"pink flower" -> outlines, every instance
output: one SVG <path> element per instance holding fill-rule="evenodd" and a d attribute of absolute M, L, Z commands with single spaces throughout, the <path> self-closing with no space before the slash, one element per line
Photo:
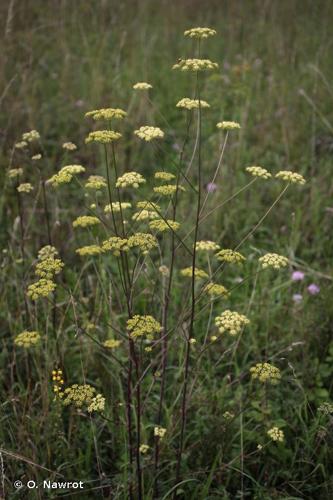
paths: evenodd
<path fill-rule="evenodd" d="M 315 295 L 319 293 L 320 291 L 320 287 L 317 285 L 313 283 L 311 284 L 307 287 L 308 292 L 312 295 Z"/>
<path fill-rule="evenodd" d="M 216 191 L 217 187 L 217 185 L 215 183 L 211 182 L 207 184 L 206 189 L 208 193 L 212 193 L 212 192 Z"/>
<path fill-rule="evenodd" d="M 304 274 L 303 272 L 299 271 L 294 271 L 291 276 L 292 281 L 301 281 L 303 280 L 305 275 Z"/>

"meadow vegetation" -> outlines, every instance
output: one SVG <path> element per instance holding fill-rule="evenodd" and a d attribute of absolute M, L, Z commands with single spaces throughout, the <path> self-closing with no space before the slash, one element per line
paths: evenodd
<path fill-rule="evenodd" d="M 332 364 L 333 360 L 332 249 L 333 66 L 330 29 L 333 19 L 333 5 L 328 1 L 261 2 L 221 1 L 132 1 L 52 2 L 11 0 L 1 4 L 1 143 L 1 338 L 0 487 L 4 498 L 32 498 L 197 499 L 332 499 Z M 42 489 L 43 480 L 84 482 L 83 491 Z M 29 490 L 26 485 L 30 479 L 41 487 Z M 22 481 L 22 487 L 15 490 L 14 481 Z"/>

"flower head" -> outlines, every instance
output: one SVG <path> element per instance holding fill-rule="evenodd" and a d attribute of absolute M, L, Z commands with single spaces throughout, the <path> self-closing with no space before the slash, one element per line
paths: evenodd
<path fill-rule="evenodd" d="M 65 264 L 59 259 L 52 257 L 48 257 L 40 260 L 36 265 L 35 272 L 37 276 L 51 280 L 53 277 L 61 272 Z"/>
<path fill-rule="evenodd" d="M 36 300 L 41 297 L 46 297 L 52 293 L 55 289 L 56 288 L 56 284 L 52 281 L 48 279 L 44 278 L 40 278 L 37 282 L 33 283 L 28 286 L 27 294 L 32 300 Z"/>
<path fill-rule="evenodd" d="M 103 343 L 104 347 L 108 348 L 109 349 L 114 349 L 118 348 L 121 344 L 121 342 L 120 340 L 112 339 L 108 339 Z"/>
<path fill-rule="evenodd" d="M 196 246 L 196 250 L 199 251 L 207 251 L 205 252 L 215 251 L 219 250 L 220 246 L 216 243 L 212 241 L 208 240 L 203 240 L 201 241 L 197 241 Z"/>
<path fill-rule="evenodd" d="M 217 184 L 216 184 L 212 182 L 211 182 L 207 184 L 206 189 L 208 193 L 210 193 L 215 192 L 217 188 Z"/>
<path fill-rule="evenodd" d="M 36 331 L 23 331 L 23 332 L 19 334 L 15 337 L 14 342 L 17 346 L 23 347 L 28 349 L 29 348 L 34 346 L 39 342 L 40 338 L 40 334 Z"/>
<path fill-rule="evenodd" d="M 204 287 L 203 292 L 213 297 L 225 296 L 226 297 L 229 293 L 227 289 L 222 285 L 214 283 L 209 283 Z"/>
<path fill-rule="evenodd" d="M 10 169 L 7 174 L 9 178 L 14 178 L 19 176 L 23 174 L 23 169 L 21 167 L 17 167 L 19 168 Z"/>
<path fill-rule="evenodd" d="M 106 181 L 104 177 L 99 175 L 90 175 L 88 178 L 87 182 L 85 184 L 85 188 L 99 190 L 107 186 L 107 185 Z"/>
<path fill-rule="evenodd" d="M 135 338 L 145 336 L 149 339 L 153 339 L 154 335 L 162 331 L 162 327 L 158 321 L 150 315 L 135 315 L 127 321 L 127 330 L 129 331 L 131 338 Z"/>
<path fill-rule="evenodd" d="M 279 171 L 275 176 L 276 178 L 284 180 L 290 183 L 295 183 L 299 184 L 304 185 L 306 181 L 302 175 L 295 172 L 289 171 Z"/>
<path fill-rule="evenodd" d="M 132 206 L 130 202 L 112 202 L 112 210 L 115 213 L 131 208 L 131 206 Z M 109 204 L 107 204 L 104 208 L 104 212 L 107 213 L 111 213 L 111 205 Z"/>
<path fill-rule="evenodd" d="M 41 159 L 42 157 L 42 155 L 40 154 L 36 154 L 34 155 L 30 158 L 34 161 L 37 161 Z"/>
<path fill-rule="evenodd" d="M 264 179 L 268 179 L 272 177 L 272 175 L 266 169 L 259 166 L 249 166 L 251 167 L 247 167 L 246 170 L 248 172 L 252 175 L 256 177 L 259 177 Z"/>
<path fill-rule="evenodd" d="M 242 328 L 247 325 L 250 321 L 246 316 L 230 310 L 226 310 L 219 316 L 215 317 L 215 325 L 217 326 L 220 333 L 228 332 L 231 335 L 235 335 L 241 332 Z"/>
<path fill-rule="evenodd" d="M 100 224 L 100 220 L 97 217 L 93 216 L 83 215 L 85 216 L 80 216 L 76 218 L 73 222 L 73 226 L 74 228 L 79 227 L 85 228 L 86 227 L 90 227 L 95 225 Z"/>
<path fill-rule="evenodd" d="M 151 221 L 150 220 L 149 225 L 150 229 L 155 230 L 159 232 L 163 232 L 169 230 L 176 231 L 180 228 L 180 223 L 177 222 L 172 220 L 156 219 Z"/>
<path fill-rule="evenodd" d="M 284 442 L 284 432 L 280 429 L 277 427 L 273 427 L 267 431 L 267 435 L 274 441 Z"/>
<path fill-rule="evenodd" d="M 304 279 L 305 275 L 302 271 L 294 271 L 291 276 L 292 281 L 302 281 Z"/>
<path fill-rule="evenodd" d="M 194 268 L 194 275 L 195 279 L 204 279 L 208 278 L 208 274 L 203 270 L 198 268 Z M 188 267 L 181 270 L 180 273 L 182 276 L 192 278 L 193 271 L 192 267 Z"/>
<path fill-rule="evenodd" d="M 34 130 L 32 130 L 28 132 L 22 134 L 22 141 L 31 142 L 36 141 L 40 139 L 40 135 L 38 131 Z"/>
<path fill-rule="evenodd" d="M 154 248 L 158 247 L 158 242 L 155 236 L 152 235 L 148 233 L 135 233 L 135 234 L 129 237 L 128 240 L 128 244 L 130 248 L 138 248 L 145 255 Z"/>
<path fill-rule="evenodd" d="M 123 110 L 119 108 L 102 108 L 100 109 L 91 111 L 86 113 L 84 117 L 91 117 L 95 120 L 99 120 L 103 119 L 105 120 L 118 119 L 122 119 L 126 117 L 127 113 Z"/>
<path fill-rule="evenodd" d="M 95 244 L 86 246 L 76 249 L 76 253 L 81 256 L 94 256 L 99 255 L 103 253 L 103 249 L 99 246 Z"/>
<path fill-rule="evenodd" d="M 285 257 L 275 253 L 268 253 L 258 259 L 264 269 L 265 268 L 271 267 L 275 269 L 279 269 L 287 266 L 289 261 L 288 262 L 288 258 Z"/>
<path fill-rule="evenodd" d="M 178 191 L 185 191 L 185 188 L 179 184 L 177 188 L 177 185 L 167 184 L 168 185 L 157 186 L 153 188 L 153 191 L 158 194 L 160 195 L 167 196 L 172 196 L 177 190 L 178 187 Z"/>
<path fill-rule="evenodd" d="M 187 37 L 199 39 L 205 39 L 212 36 L 215 36 L 217 32 L 213 29 L 206 27 L 195 27 L 197 28 L 192 28 L 187 30 L 184 32 L 184 36 Z"/>
<path fill-rule="evenodd" d="M 140 128 L 134 131 L 135 136 L 136 135 L 140 138 L 148 142 L 155 139 L 161 139 L 164 137 L 164 133 L 160 128 L 151 126 L 141 126 Z"/>
<path fill-rule="evenodd" d="M 202 71 L 213 70 L 218 68 L 218 64 L 208 59 L 181 59 L 171 68 L 174 69 L 179 69 L 182 71 L 194 71 L 192 72 Z"/>
<path fill-rule="evenodd" d="M 280 370 L 276 367 L 266 362 L 264 363 L 258 363 L 253 367 L 250 368 L 250 371 L 252 379 L 257 379 L 261 382 L 269 382 L 273 384 L 277 384 L 281 379 L 281 375 Z"/>
<path fill-rule="evenodd" d="M 238 252 L 231 249 L 221 249 L 216 255 L 216 256 L 218 260 L 230 263 L 237 263 L 237 264 L 241 263 L 245 261 L 245 257 L 241 254 Z"/>
<path fill-rule="evenodd" d="M 161 171 L 154 173 L 155 180 L 156 179 L 158 179 L 164 181 L 169 181 L 175 178 L 175 175 L 169 172 Z"/>
<path fill-rule="evenodd" d="M 28 193 L 32 191 L 33 189 L 33 185 L 32 187 L 31 183 L 22 183 L 17 187 L 17 191 L 21 193 Z"/>
<path fill-rule="evenodd" d="M 153 88 L 152 85 L 146 82 L 137 82 L 137 83 L 133 85 L 133 89 L 136 90 L 148 90 L 152 88 Z"/>
<path fill-rule="evenodd" d="M 77 149 L 77 146 L 72 142 L 65 142 L 64 144 L 63 142 L 62 148 L 69 151 L 73 151 Z"/>
<path fill-rule="evenodd" d="M 201 108 L 209 108 L 210 106 L 206 101 L 197 99 L 183 98 L 176 105 L 176 107 L 185 109 L 189 110 Z"/>
<path fill-rule="evenodd" d="M 150 449 L 149 445 L 145 444 L 141 444 L 139 448 L 140 453 L 142 454 L 146 454 L 149 450 Z"/>
<path fill-rule="evenodd" d="M 240 129 L 241 127 L 239 123 L 231 121 L 223 121 L 216 124 L 217 128 L 224 130 L 231 130 Z"/>
<path fill-rule="evenodd" d="M 105 408 L 105 399 L 101 394 L 97 394 L 96 396 L 92 398 L 91 402 L 88 406 L 87 409 L 88 413 L 97 412 L 103 412 Z"/>
<path fill-rule="evenodd" d="M 146 182 L 145 178 L 139 173 L 135 172 L 126 172 L 126 173 L 119 177 L 118 178 L 116 182 L 116 187 L 119 188 L 124 188 L 129 187 L 138 188 L 140 184 L 142 184 Z"/>
<path fill-rule="evenodd" d="M 121 256 L 121 252 L 125 252 L 129 250 L 128 238 L 122 238 L 117 236 L 113 236 L 106 240 L 102 243 L 102 250 L 105 251 L 111 251 L 113 255 L 117 256 Z"/>
<path fill-rule="evenodd" d="M 319 294 L 320 290 L 320 287 L 314 283 L 310 284 L 307 288 L 308 292 L 312 295 L 314 295 Z"/>
<path fill-rule="evenodd" d="M 102 130 L 98 131 L 90 132 L 88 136 L 85 140 L 86 144 L 93 142 L 104 144 L 110 143 L 115 141 L 121 138 L 121 133 L 110 130 Z"/>
<path fill-rule="evenodd" d="M 166 429 L 159 426 L 155 426 L 154 429 L 154 436 L 158 437 L 162 439 L 164 437 L 166 433 Z"/>

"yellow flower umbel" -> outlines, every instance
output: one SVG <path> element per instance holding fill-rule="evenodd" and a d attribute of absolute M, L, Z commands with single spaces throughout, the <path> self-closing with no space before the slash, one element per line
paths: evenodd
<path fill-rule="evenodd" d="M 62 148 L 69 151 L 73 151 L 77 149 L 77 146 L 72 142 L 65 142 L 64 144 L 63 142 Z"/>
<path fill-rule="evenodd" d="M 142 454 L 146 454 L 149 450 L 150 449 L 149 445 L 145 444 L 141 444 L 139 448 L 140 453 Z"/>
<path fill-rule="evenodd" d="M 198 268 L 195 268 L 194 271 L 194 275 L 195 279 L 203 279 L 208 278 L 208 274 L 204 271 Z M 192 267 L 188 267 L 181 270 L 180 273 L 182 276 L 192 278 Z"/>
<path fill-rule="evenodd" d="M 218 68 L 218 64 L 208 59 L 181 59 L 171 68 L 174 69 L 179 69 L 182 71 L 190 71 L 194 72 L 201 71 L 213 70 Z"/>
<path fill-rule="evenodd" d="M 162 327 L 158 321 L 150 315 L 135 315 L 127 321 L 127 329 L 129 332 L 130 337 L 134 339 L 139 337 L 146 336 L 150 340 L 154 339 L 154 335 L 159 333 L 162 331 Z"/>
<path fill-rule="evenodd" d="M 252 176 L 259 177 L 264 179 L 268 179 L 272 177 L 271 173 L 269 173 L 266 169 L 259 166 L 250 166 L 246 168 L 246 171 L 250 173 Z"/>
<path fill-rule="evenodd" d="M 17 191 L 21 193 L 28 193 L 32 191 L 33 189 L 33 185 L 32 187 L 31 183 L 22 183 L 17 187 Z"/>
<path fill-rule="evenodd" d="M 268 253 L 258 259 L 263 268 L 266 268 L 271 267 L 275 269 L 279 269 L 287 266 L 289 261 L 288 262 L 288 258 L 285 257 L 275 253 Z"/>
<path fill-rule="evenodd" d="M 233 263 L 237 263 L 237 264 L 241 263 L 246 259 L 243 255 L 238 252 L 231 249 L 224 249 L 219 251 L 216 255 L 217 259 L 224 262 Z"/>
<path fill-rule="evenodd" d="M 205 241 L 203 240 L 196 242 L 196 250 L 199 251 L 204 251 L 206 252 L 215 251 L 219 250 L 220 246 L 216 243 L 212 241 L 208 240 Z"/>
<path fill-rule="evenodd" d="M 103 253 L 103 249 L 99 246 L 95 244 L 86 246 L 76 249 L 76 253 L 81 256 L 95 256 L 99 255 Z"/>
<path fill-rule="evenodd" d="M 152 235 L 148 233 L 136 233 L 128 238 L 128 245 L 132 248 L 138 248 L 145 255 L 154 248 L 158 247 L 158 242 L 156 238 Z"/>
<path fill-rule="evenodd" d="M 305 185 L 306 181 L 302 175 L 295 172 L 289 171 L 279 171 L 275 176 L 276 178 L 281 179 L 290 183 L 296 183 L 301 185 Z"/>
<path fill-rule="evenodd" d="M 232 336 L 240 333 L 245 326 L 250 323 L 249 319 L 244 315 L 240 314 L 237 312 L 226 310 L 219 316 L 215 317 L 215 325 L 217 326 L 220 333 L 228 332 Z"/>
<path fill-rule="evenodd" d="M 168 185 L 157 186 L 153 188 L 153 191 L 158 194 L 160 195 L 167 196 L 173 196 L 174 194 L 177 190 L 177 185 L 168 184 Z M 185 191 L 185 188 L 182 186 L 178 185 L 178 191 Z"/>
<path fill-rule="evenodd" d="M 272 441 L 279 442 L 283 442 L 284 440 L 284 433 L 282 430 L 275 426 L 276 427 L 273 427 L 267 431 L 267 435 L 271 438 Z"/>
<path fill-rule="evenodd" d="M 23 149 L 27 147 L 28 146 L 28 142 L 24 141 L 20 141 L 16 143 L 15 143 L 14 147 L 16 148 L 14 149 Z"/>
<path fill-rule="evenodd" d="M 153 88 L 152 85 L 146 82 L 137 82 L 137 83 L 133 85 L 133 89 L 136 90 L 148 90 L 152 88 Z"/>
<path fill-rule="evenodd" d="M 116 185 L 117 188 L 121 188 L 132 187 L 136 189 L 138 188 L 140 184 L 142 184 L 146 182 L 145 178 L 140 174 L 136 172 L 128 172 L 117 178 Z"/>
<path fill-rule="evenodd" d="M 155 139 L 161 139 L 164 137 L 164 133 L 160 128 L 151 126 L 141 126 L 140 128 L 134 131 L 134 134 L 138 136 L 140 138 L 148 142 L 149 142 Z"/>
<path fill-rule="evenodd" d="M 210 106 L 206 101 L 197 99 L 183 98 L 176 105 L 176 107 L 185 109 L 189 110 L 201 108 L 209 108 Z"/>
<path fill-rule="evenodd" d="M 175 175 L 171 173 L 163 171 L 159 171 L 154 174 L 155 179 L 157 179 L 163 181 L 169 181 L 175 178 Z"/>
<path fill-rule="evenodd" d="M 87 410 L 90 413 L 94 411 L 103 411 L 105 404 L 105 398 L 100 394 L 96 394 L 96 390 L 88 384 L 80 385 L 74 384 L 70 387 L 65 389 L 61 395 L 62 401 L 65 406 L 72 405 L 78 408 Z"/>
<path fill-rule="evenodd" d="M 121 256 L 121 252 L 126 252 L 129 250 L 129 246 L 128 239 L 119 237 L 117 236 L 113 236 L 115 237 L 110 237 L 109 239 L 104 241 L 102 244 L 102 250 L 105 251 L 111 251 L 113 255 L 117 256 Z"/>
<path fill-rule="evenodd" d="M 59 185 L 71 182 L 72 179 L 74 175 L 77 175 L 85 172 L 85 168 L 81 165 L 69 165 L 62 167 L 57 174 L 53 175 L 47 182 L 55 186 L 59 186 Z"/>
<path fill-rule="evenodd" d="M 42 260 L 50 258 L 55 258 L 58 254 L 58 252 L 55 247 L 54 247 L 50 245 L 47 245 L 43 247 L 38 251 L 38 259 L 41 260 Z"/>
<path fill-rule="evenodd" d="M 231 130 L 240 129 L 241 127 L 239 123 L 231 121 L 223 121 L 216 124 L 217 128 L 224 130 Z"/>
<path fill-rule="evenodd" d="M 101 108 L 101 109 L 90 111 L 85 114 L 85 117 L 91 117 L 95 120 L 103 120 L 122 119 L 126 117 L 127 113 L 123 110 L 119 108 Z"/>
<path fill-rule="evenodd" d="M 100 224 L 100 220 L 96 217 L 94 216 L 90 216 L 86 215 L 84 216 L 80 216 L 75 219 L 72 224 L 74 228 L 80 227 L 84 228 L 89 227 Z"/>
<path fill-rule="evenodd" d="M 36 275 L 41 278 L 45 278 L 51 280 L 53 277 L 61 272 L 65 264 L 60 259 L 56 259 L 53 257 L 47 257 L 42 259 L 36 264 L 35 271 Z"/>
<path fill-rule="evenodd" d="M 170 230 L 172 231 L 176 231 L 179 229 L 180 225 L 178 222 L 171 220 L 156 219 L 149 222 L 149 226 L 151 230 L 155 230 L 159 232 L 162 232 Z"/>
<path fill-rule="evenodd" d="M 23 331 L 23 332 L 19 334 L 15 337 L 14 342 L 17 346 L 26 348 L 27 349 L 36 345 L 40 340 L 40 334 L 36 331 Z"/>
<path fill-rule="evenodd" d="M 33 300 L 37 300 L 38 298 L 45 297 L 49 296 L 56 288 L 56 284 L 52 281 L 48 279 L 42 278 L 41 279 L 34 283 L 28 286 L 27 295 Z"/>
<path fill-rule="evenodd" d="M 184 36 L 187 37 L 198 39 L 207 39 L 208 37 L 215 36 L 217 32 L 213 29 L 206 27 L 195 27 L 197 28 L 192 28 L 187 30 L 184 32 Z"/>
<path fill-rule="evenodd" d="M 90 189 L 99 190 L 107 186 L 107 185 L 106 181 L 104 177 L 99 175 L 93 175 L 89 176 L 87 181 L 85 184 L 85 188 Z"/>
<path fill-rule="evenodd" d="M 154 219 L 158 218 L 158 214 L 154 211 L 146 210 L 144 209 L 134 213 L 132 217 L 132 220 L 138 221 Z"/>
<path fill-rule="evenodd" d="M 14 178 L 19 176 L 23 174 L 23 169 L 21 167 L 17 167 L 19 168 L 10 169 L 7 174 L 9 178 Z"/>
<path fill-rule="evenodd" d="M 54 392 L 56 396 L 60 396 L 61 391 L 62 393 L 62 388 L 64 383 L 63 376 L 63 371 L 60 369 L 56 369 L 52 371 L 53 393 Z"/>
<path fill-rule="evenodd" d="M 222 285 L 221 285 L 214 283 L 210 283 L 204 287 L 203 292 L 213 297 L 228 296 L 229 293 L 227 289 Z"/>
<path fill-rule="evenodd" d="M 120 202 L 122 203 L 116 202 L 112 202 L 112 210 L 115 213 L 117 213 L 121 211 L 119 210 L 123 211 L 130 208 L 132 206 L 130 202 Z M 104 208 L 104 212 L 107 213 L 111 213 L 111 205 L 109 204 L 107 204 Z"/>
<path fill-rule="evenodd" d="M 120 340 L 112 339 L 108 339 L 103 343 L 104 347 L 108 348 L 109 349 L 114 349 L 118 348 L 121 344 L 121 342 Z"/>
<path fill-rule="evenodd" d="M 165 435 L 167 430 L 166 429 L 159 426 L 155 426 L 154 429 L 154 436 L 159 438 L 162 439 Z"/>
<path fill-rule="evenodd" d="M 252 379 L 258 379 L 261 383 L 269 382 L 273 384 L 277 384 L 281 379 L 281 375 L 280 370 L 276 367 L 266 362 L 264 363 L 258 363 L 253 367 L 250 368 L 250 371 Z"/>
<path fill-rule="evenodd" d="M 104 144 L 106 144 L 111 143 L 120 139 L 122 135 L 118 132 L 110 130 L 101 130 L 99 131 L 90 132 L 88 136 L 85 140 L 86 144 L 93 142 Z"/>
<path fill-rule="evenodd" d="M 37 161 L 41 159 L 42 157 L 42 155 L 40 154 L 36 154 L 34 155 L 30 158 L 34 161 Z"/>
<path fill-rule="evenodd" d="M 34 130 L 32 130 L 28 132 L 22 134 L 22 141 L 31 142 L 36 141 L 40 139 L 40 135 L 38 131 Z"/>

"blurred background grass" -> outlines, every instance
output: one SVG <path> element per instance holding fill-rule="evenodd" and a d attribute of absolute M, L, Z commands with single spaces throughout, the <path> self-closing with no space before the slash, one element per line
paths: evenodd
<path fill-rule="evenodd" d="M 130 135 L 124 134 L 123 169 L 139 167 L 146 174 L 173 159 L 184 120 L 174 103 L 191 92 L 192 82 L 188 75 L 178 75 L 170 69 L 178 58 L 192 55 L 192 44 L 182 38 L 183 31 L 191 26 L 206 25 L 216 28 L 219 35 L 205 44 L 204 55 L 220 63 L 220 71 L 207 77 L 202 95 L 212 106 L 205 116 L 203 158 L 205 183 L 210 182 L 218 157 L 219 138 L 214 123 L 222 119 L 239 121 L 243 126 L 240 134 L 231 135 L 218 187 L 210 202 L 211 209 L 246 182 L 244 166 L 259 164 L 271 170 L 290 169 L 301 173 L 309 180 L 304 188 L 293 188 L 249 241 L 250 251 L 275 251 L 289 256 L 296 267 L 306 272 L 306 284 L 292 284 L 290 279 L 261 280 L 256 289 L 256 298 L 251 305 L 253 321 L 250 333 L 233 358 L 220 365 L 207 362 L 202 371 L 208 375 L 199 384 L 193 399 L 195 418 L 191 418 L 192 452 L 186 458 L 189 470 L 198 471 L 209 468 L 220 453 L 224 464 L 213 481 L 208 472 L 206 486 L 192 491 L 190 498 L 218 498 L 237 498 L 240 476 L 232 467 L 241 467 L 240 460 L 232 461 L 239 452 L 239 439 L 256 444 L 256 426 L 263 422 L 255 397 L 241 427 L 223 423 L 221 415 L 227 408 L 234 411 L 243 390 L 241 383 L 229 398 L 234 381 L 242 378 L 253 360 L 275 355 L 293 375 L 293 383 L 273 394 L 276 413 L 290 426 L 288 448 L 275 452 L 259 466 L 257 457 L 249 461 L 244 489 L 250 498 L 313 498 L 330 498 L 330 468 L 329 439 L 325 433 L 318 435 L 319 424 L 313 417 L 317 405 L 332 398 L 331 366 L 333 353 L 332 334 L 332 237 L 333 79 L 332 37 L 333 5 L 330 0 L 258 1 L 185 0 L 73 1 L 1 1 L 0 121 L 1 143 L 1 242 L 4 248 L 15 231 L 16 203 L 12 190 L 7 189 L 5 173 L 12 146 L 25 131 L 35 128 L 41 133 L 49 161 L 44 165 L 49 176 L 60 168 L 62 142 L 69 140 L 79 145 L 77 160 L 99 170 L 100 160 L 96 152 L 83 144 L 90 125 L 82 118 L 86 111 L 100 107 L 133 107 L 128 119 L 129 130 L 144 123 L 155 124 L 168 129 L 168 152 L 161 156 L 153 156 L 150 150 L 134 145 Z M 7 446 L 53 468 L 67 466 L 75 477 L 92 479 L 93 440 L 79 424 L 69 450 L 62 441 L 56 462 L 48 447 L 42 458 L 45 432 L 56 435 L 57 415 L 44 414 L 46 430 L 39 436 L 39 419 L 21 423 L 19 410 L 15 418 L 8 411 L 3 420 L 9 426 L 0 437 Z M 261 217 L 281 188 L 277 183 L 258 184 L 254 189 L 243 193 L 223 211 L 218 211 L 202 229 L 200 238 L 214 239 L 220 233 L 225 248 L 237 244 Z M 73 201 L 70 190 L 61 195 L 60 226 L 54 229 L 56 245 L 63 255 L 65 245 L 72 245 L 71 221 L 80 213 L 80 203 Z M 7 302 L 1 312 L 5 335 L 20 318 L 19 308 L 12 308 L 16 298 L 15 276 L 11 276 L 12 290 L 0 291 Z M 152 106 L 139 98 L 133 103 L 132 86 L 137 80 L 153 83 Z M 37 222 L 30 230 L 31 256 L 45 243 L 45 232 Z M 235 295 L 235 301 L 245 308 L 253 289 L 248 285 Z M 321 286 L 317 297 L 307 294 L 305 286 L 312 282 Z M 291 302 L 294 291 L 304 294 L 303 306 L 298 308 Z M 23 368 L 17 385 L 10 388 L 14 397 L 25 385 Z M 100 372 L 90 352 L 84 360 L 95 374 Z M 85 453 L 78 457 L 73 450 L 81 441 L 86 443 Z M 71 368 L 78 367 L 81 361 L 77 350 L 71 359 Z M 106 449 L 100 452 L 102 462 L 108 463 L 107 449 L 110 444 L 105 437 Z M 9 353 L 3 349 L 1 357 L 4 366 L 8 365 Z M 293 342 L 303 343 L 301 348 L 288 351 Z M 103 427 L 99 436 L 109 435 Z M 21 467 L 14 463 L 13 474 Z M 9 390 L 6 381 L 2 390 Z M 34 435 L 34 445 L 28 440 Z"/>

